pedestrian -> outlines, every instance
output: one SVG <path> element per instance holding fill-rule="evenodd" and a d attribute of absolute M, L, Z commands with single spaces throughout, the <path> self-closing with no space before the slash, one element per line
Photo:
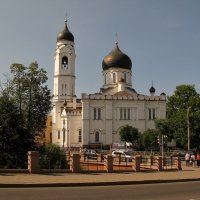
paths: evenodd
<path fill-rule="evenodd" d="M 196 158 L 197 160 L 197 167 L 200 167 L 200 153 L 198 153 Z"/>
<path fill-rule="evenodd" d="M 190 158 L 190 165 L 193 167 L 195 167 L 195 155 L 193 153 Z"/>
<path fill-rule="evenodd" d="M 185 158 L 186 163 L 186 167 L 189 167 L 190 165 L 190 154 L 188 153 L 186 153 Z"/>

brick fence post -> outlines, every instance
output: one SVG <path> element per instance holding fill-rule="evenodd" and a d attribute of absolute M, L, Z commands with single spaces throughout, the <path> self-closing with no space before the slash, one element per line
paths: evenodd
<path fill-rule="evenodd" d="M 106 158 L 106 163 L 105 161 L 106 166 L 105 166 L 108 173 L 112 173 L 113 171 L 113 156 L 111 155 L 107 155 Z"/>
<path fill-rule="evenodd" d="M 180 157 L 176 157 L 175 160 L 175 165 L 177 170 L 182 170 L 181 162 L 181 158 Z"/>
<path fill-rule="evenodd" d="M 154 160 L 153 156 L 150 156 L 150 165 L 153 166 L 154 164 Z"/>
<path fill-rule="evenodd" d="M 102 162 L 103 160 L 103 155 L 102 154 L 98 154 L 97 156 L 97 160 L 98 162 Z"/>
<path fill-rule="evenodd" d="M 142 157 L 140 156 L 135 156 L 135 170 L 136 172 L 140 171 L 140 166 Z"/>
<path fill-rule="evenodd" d="M 39 161 L 39 152 L 37 151 L 29 151 L 28 154 L 28 169 L 29 173 L 38 173 L 40 172 Z"/>
<path fill-rule="evenodd" d="M 74 173 L 79 173 L 81 171 L 80 168 L 80 157 L 82 157 L 78 154 L 72 154 L 71 158 L 70 159 L 70 170 Z"/>
<path fill-rule="evenodd" d="M 157 169 L 158 171 L 162 171 L 163 169 L 163 161 L 162 163 L 163 160 L 161 156 L 157 156 L 159 157 L 156 157 L 156 163 Z"/>

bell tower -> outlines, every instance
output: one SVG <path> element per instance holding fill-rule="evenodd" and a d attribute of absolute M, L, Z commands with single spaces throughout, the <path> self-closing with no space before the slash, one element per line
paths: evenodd
<path fill-rule="evenodd" d="M 65 26 L 63 31 L 59 33 L 58 33 L 56 46 L 55 57 L 55 61 L 54 82 L 54 100 L 57 101 L 71 101 L 72 99 L 75 95 L 75 60 L 76 54 L 75 56 L 74 41 L 74 37 L 67 27 L 67 20 L 65 20 Z"/>
<path fill-rule="evenodd" d="M 55 53 L 54 59 L 55 63 L 54 68 L 54 76 L 53 99 L 52 122 L 52 142 L 58 144 L 62 146 L 61 142 L 62 138 L 62 121 L 61 114 L 64 108 L 63 105 L 64 101 L 66 103 L 65 108 L 70 107 L 76 108 L 75 82 L 75 57 L 76 59 L 74 44 L 74 38 L 73 34 L 69 31 L 67 24 L 67 20 L 65 20 L 64 28 L 63 31 L 59 32 L 57 36 L 56 48 Z"/>

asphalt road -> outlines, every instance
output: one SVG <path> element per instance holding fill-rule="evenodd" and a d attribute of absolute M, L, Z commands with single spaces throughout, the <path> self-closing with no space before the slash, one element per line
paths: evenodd
<path fill-rule="evenodd" d="M 185 183 L 178 183 L 156 184 L 139 185 L 119 186 L 113 186 L 83 187 L 49 188 L 0 188 L 0 200 L 67 200 L 65 199 L 74 200 L 103 200 L 101 199 L 110 200 L 200 200 L 200 182 L 189 182 Z"/>

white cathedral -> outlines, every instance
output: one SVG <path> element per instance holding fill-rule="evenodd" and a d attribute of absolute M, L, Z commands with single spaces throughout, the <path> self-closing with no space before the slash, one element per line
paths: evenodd
<path fill-rule="evenodd" d="M 75 92 L 75 59 L 76 59 L 74 38 L 73 34 L 69 31 L 66 19 L 64 30 L 57 35 L 57 40 L 55 54 L 54 88 L 53 95 L 52 128 L 52 142 L 64 148 L 79 147 L 85 148 L 90 147 L 98 148 L 118 142 L 120 142 L 119 131 L 121 127 L 128 124 L 129 125 L 135 127 L 141 132 L 155 127 L 154 123 L 154 119 L 164 119 L 166 116 L 166 96 L 163 92 L 159 96 L 155 95 L 155 89 L 152 84 L 150 91 L 150 95 L 143 95 L 136 92 L 132 85 L 132 61 L 126 54 L 121 51 L 117 42 L 115 47 L 109 54 L 104 57 L 102 64 L 102 74 L 103 84 L 99 92 L 92 94 L 82 93 L 81 99 L 78 99 Z"/>

